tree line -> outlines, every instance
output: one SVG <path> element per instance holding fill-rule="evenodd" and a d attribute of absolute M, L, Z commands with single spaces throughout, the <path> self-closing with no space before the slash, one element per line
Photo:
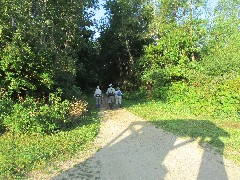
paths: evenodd
<path fill-rule="evenodd" d="M 188 102 L 192 100 L 193 107 L 200 106 L 205 110 L 213 114 L 220 111 L 235 112 L 240 109 L 239 104 L 239 74 L 240 70 L 239 49 L 239 2 L 234 0 L 219 0 L 216 7 L 212 8 L 209 0 L 105 0 L 104 7 L 106 11 L 105 17 L 98 22 L 94 22 L 94 9 L 98 8 L 98 0 L 68 1 L 39 0 L 35 1 L 27 0 L 17 1 L 0 1 L 0 81 L 2 104 L 6 103 L 6 98 L 14 102 L 28 98 L 37 99 L 45 99 L 45 103 L 50 103 L 50 97 L 52 93 L 61 94 L 61 98 L 66 99 L 81 98 L 83 90 L 99 85 L 104 87 L 110 83 L 121 86 L 124 91 L 137 91 L 131 97 L 148 97 L 170 102 Z M 96 25 L 100 32 L 100 38 L 93 39 L 95 32 L 90 28 Z M 15 108 L 11 106 L 10 110 L 1 107 L 1 113 L 9 114 Z M 6 116 L 1 116 L 2 122 Z M 209 97 L 212 105 L 208 104 Z"/>
<path fill-rule="evenodd" d="M 113 0 L 111 1 L 106 1 L 105 7 L 106 11 L 106 19 L 103 19 L 100 25 L 101 30 L 101 35 L 98 40 L 101 48 L 99 52 L 99 60 L 102 67 L 99 73 L 103 77 L 112 82 L 121 86 L 126 90 L 136 92 L 127 97 L 132 99 L 147 98 L 152 98 L 169 103 L 185 105 L 195 113 L 205 113 L 212 116 L 240 117 L 236 114 L 240 111 L 239 85 L 240 79 L 239 74 L 240 70 L 239 47 L 239 26 L 240 22 L 239 15 L 240 10 L 239 1 L 229 0 L 219 0 L 215 7 L 211 6 L 211 1 L 203 0 L 134 0 L 130 1 L 124 0 Z"/>
<path fill-rule="evenodd" d="M 28 96 L 41 97 L 59 88 L 63 89 L 67 97 L 77 90 L 76 77 L 84 76 L 85 72 L 86 60 L 89 56 L 92 46 L 91 38 L 93 33 L 89 28 L 92 23 L 90 19 L 92 15 L 88 11 L 89 8 L 96 8 L 96 1 L 92 0 L 76 1 L 77 0 L 69 1 L 58 0 L 58 1 L 45 0 L 33 1 L 26 0 L 22 1 L 1 1 L 0 35 L 1 39 L 0 46 L 1 61 L 0 66 L 1 82 L 1 87 L 5 89 L 15 98 L 17 94 L 24 97 Z"/>

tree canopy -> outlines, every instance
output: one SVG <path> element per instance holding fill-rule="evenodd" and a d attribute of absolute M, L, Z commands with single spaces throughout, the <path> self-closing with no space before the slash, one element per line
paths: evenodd
<path fill-rule="evenodd" d="M 239 2 L 232 0 L 221 0 L 213 11 L 208 0 L 153 0 L 106 0 L 103 7 L 106 11 L 105 17 L 98 22 L 94 22 L 94 14 L 92 10 L 98 8 L 98 1 L 92 0 L 77 1 L 73 0 L 66 2 L 61 0 L 55 1 L 48 0 L 44 1 L 1 1 L 0 34 L 1 41 L 0 46 L 0 85 L 12 96 L 28 96 L 40 97 L 54 91 L 58 88 L 62 89 L 67 98 L 78 93 L 79 88 L 93 87 L 98 84 L 104 87 L 111 82 L 128 90 L 135 90 L 141 88 L 147 89 L 161 86 L 167 86 L 173 82 L 183 81 L 190 82 L 193 76 L 193 71 L 210 76 L 217 76 L 232 72 L 239 72 Z M 90 27 L 95 25 L 100 29 L 100 37 L 94 39 L 94 32 Z"/>

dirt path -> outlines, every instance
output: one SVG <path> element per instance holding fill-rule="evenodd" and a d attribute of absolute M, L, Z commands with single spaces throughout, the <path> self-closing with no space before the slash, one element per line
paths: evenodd
<path fill-rule="evenodd" d="M 146 121 L 123 109 L 118 109 L 110 111 L 103 108 L 100 113 L 103 118 L 103 122 L 101 126 L 101 130 L 95 143 L 96 147 L 101 147 L 99 151 L 92 151 L 87 158 L 81 157 L 75 162 L 76 166 L 72 166 L 72 162 L 67 166 L 67 170 L 51 179 L 56 180 L 71 180 L 75 179 L 82 180 L 92 180 L 96 179 L 107 180 L 171 180 L 192 180 L 196 179 L 201 180 L 240 180 L 240 167 L 222 157 L 222 156 L 201 147 L 198 144 L 194 139 L 184 139 L 156 128 Z"/>

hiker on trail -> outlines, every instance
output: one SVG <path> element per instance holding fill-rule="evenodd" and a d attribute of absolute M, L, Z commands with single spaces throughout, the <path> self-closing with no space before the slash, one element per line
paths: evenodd
<path fill-rule="evenodd" d="M 117 90 L 115 94 L 116 104 L 117 106 L 121 107 L 122 101 L 122 95 L 123 95 L 119 87 L 117 87 Z"/>
<path fill-rule="evenodd" d="M 102 95 L 102 91 L 100 89 L 98 85 L 95 91 L 94 96 L 96 99 L 96 107 L 100 108 L 101 99 Z"/>
<path fill-rule="evenodd" d="M 107 93 L 108 98 L 109 108 L 112 109 L 113 107 L 115 92 L 115 90 L 112 86 L 112 84 L 110 84 L 108 89 L 107 90 L 106 95 Z"/>

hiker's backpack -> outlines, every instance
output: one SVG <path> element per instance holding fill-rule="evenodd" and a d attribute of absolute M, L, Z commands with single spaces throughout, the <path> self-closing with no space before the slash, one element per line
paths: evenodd
<path fill-rule="evenodd" d="M 114 96 L 113 88 L 112 90 L 111 88 L 109 93 L 108 91 L 108 96 Z"/>
<path fill-rule="evenodd" d="M 120 90 L 117 91 L 117 96 L 121 96 L 122 94 Z"/>

